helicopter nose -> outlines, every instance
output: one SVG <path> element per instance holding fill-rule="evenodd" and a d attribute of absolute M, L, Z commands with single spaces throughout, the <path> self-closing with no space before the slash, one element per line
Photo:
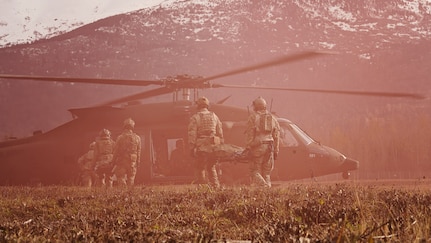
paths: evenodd
<path fill-rule="evenodd" d="M 359 167 L 359 161 L 349 158 L 346 158 L 343 164 L 342 163 L 342 168 L 347 171 L 350 170 L 357 170 Z"/>

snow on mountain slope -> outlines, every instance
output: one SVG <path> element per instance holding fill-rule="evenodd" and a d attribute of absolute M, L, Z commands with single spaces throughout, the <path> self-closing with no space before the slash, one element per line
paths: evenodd
<path fill-rule="evenodd" d="M 250 11 L 249 7 L 254 6 L 258 8 L 263 3 L 255 2 L 246 4 L 242 1 L 195 0 L 189 1 L 167 0 L 129 0 L 125 1 L 107 0 L 81 0 L 71 1 L 37 0 L 30 1 L 20 0 L 0 0 L 0 48 L 16 44 L 32 42 L 39 39 L 52 37 L 72 30 L 100 19 L 119 14 L 152 7 L 172 5 L 173 8 L 186 8 L 191 5 L 201 5 L 210 11 L 201 15 L 202 19 L 194 21 L 204 21 L 205 16 L 212 18 L 211 9 L 218 5 L 244 5 L 242 12 Z M 346 1 L 313 1 L 309 0 L 301 1 L 295 0 L 289 3 L 279 0 L 266 2 L 264 6 L 271 5 L 261 17 L 264 22 L 275 24 L 287 18 L 285 6 L 295 5 L 301 10 L 300 19 L 327 21 L 335 27 L 347 32 L 368 32 L 372 35 L 381 35 L 380 30 L 385 29 L 393 32 L 393 37 L 406 37 L 413 39 L 431 36 L 431 28 L 423 24 L 428 22 L 431 15 L 431 0 L 392 0 L 379 2 L 369 1 L 350 2 Z M 187 21 L 183 14 L 172 16 L 174 21 Z M 330 46 L 334 43 L 322 43 Z M 209 19 L 211 23 L 217 19 Z M 223 16 L 224 21 L 229 16 Z M 375 22 L 381 19 L 380 23 Z M 225 34 L 227 30 L 222 30 Z"/>
<path fill-rule="evenodd" d="M 24 0 L 0 0 L 0 48 L 11 45 L 21 43 L 31 42 L 41 38 L 45 38 L 54 36 L 74 29 L 81 26 L 109 16 L 154 6 L 164 3 L 169 3 L 171 0 L 128 0 L 124 1 L 110 0 L 83 0 L 67 1 L 45 0 L 34 0 L 30 1 Z"/>

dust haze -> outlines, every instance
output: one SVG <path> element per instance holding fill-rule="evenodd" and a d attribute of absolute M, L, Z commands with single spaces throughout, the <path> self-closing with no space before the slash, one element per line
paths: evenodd
<path fill-rule="evenodd" d="M 316 89 L 422 93 L 427 96 L 430 92 L 428 67 L 431 62 L 429 4 L 415 11 L 404 8 L 393 10 L 392 5 L 404 6 L 405 2 L 394 0 L 369 6 L 339 0 L 334 2 L 311 5 L 273 1 L 250 3 L 242 0 L 229 4 L 221 3 L 209 6 L 195 3 L 185 4 L 178 2 L 166 7 L 147 8 L 133 13 L 104 19 L 54 38 L 0 49 L 0 73 L 46 76 L 138 79 L 147 80 L 158 80 L 181 74 L 196 75 L 207 77 L 237 68 L 270 60 L 281 56 L 308 50 L 329 50 L 335 53 L 216 80 L 212 83 Z M 429 126 L 431 108 L 429 100 L 417 100 L 394 98 L 336 95 L 313 93 L 214 88 L 200 91 L 214 103 L 231 95 L 226 104 L 246 108 L 256 96 L 262 96 L 269 101 L 273 112 L 296 123 L 315 138 L 357 158 L 371 169 L 375 167 L 370 156 L 377 156 L 379 160 L 391 160 L 390 156 L 384 154 L 384 137 L 402 141 L 395 147 L 389 147 L 390 151 L 406 150 L 405 140 L 412 140 L 423 130 L 420 145 L 431 144 Z M 39 82 L 1 80 L 0 91 L 0 134 L 1 138 L 30 136 L 37 129 L 46 132 L 71 119 L 68 109 L 92 106 L 148 88 Z M 375 142 L 364 141 L 363 130 L 371 123 L 380 129 Z M 431 156 L 424 148 L 417 168 L 429 168 L 424 165 Z M 397 137 L 392 132 L 407 126 L 413 134 Z M 142 102 L 156 102 L 170 100 L 170 96 L 150 98 Z M 340 9 L 350 18 L 337 16 L 329 9 Z M 409 154 L 405 154 L 399 161 L 409 160 Z M 369 143 L 383 147 L 368 148 Z M 393 130 L 385 131 L 388 126 Z M 422 119 L 423 123 L 414 123 Z"/>

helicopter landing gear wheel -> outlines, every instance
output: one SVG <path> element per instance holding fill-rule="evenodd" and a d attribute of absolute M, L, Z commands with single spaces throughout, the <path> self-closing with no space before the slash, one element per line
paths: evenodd
<path fill-rule="evenodd" d="M 346 171 L 342 173 L 342 178 L 347 180 L 348 179 L 350 178 L 350 172 Z"/>

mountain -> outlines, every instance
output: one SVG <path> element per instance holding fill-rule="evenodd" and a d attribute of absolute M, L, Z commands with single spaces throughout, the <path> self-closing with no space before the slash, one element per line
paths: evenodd
<path fill-rule="evenodd" d="M 302 1 L 206 0 L 180 1 L 168 2 L 136 11 L 104 18 L 52 38 L 40 39 L 29 44 L 15 45 L 0 49 L 0 72 L 12 74 L 75 77 L 121 78 L 153 80 L 181 74 L 208 76 L 281 56 L 306 50 L 320 50 L 331 51 L 335 54 L 222 79 L 215 81 L 221 83 L 306 88 L 346 89 L 429 93 L 429 64 L 431 60 L 430 40 L 431 36 L 431 2 L 424 0 L 357 1 L 337 0 Z M 114 86 L 39 83 L 30 81 L 4 81 L 0 81 L 0 112 L 5 115 L 0 122 L 0 135 L 20 136 L 29 134 L 33 130 L 48 130 L 69 119 L 66 109 L 74 107 L 84 107 L 136 92 L 135 88 Z M 354 97 L 293 93 L 234 90 L 214 90 L 202 92 L 213 100 L 223 99 L 227 94 L 234 94 L 228 103 L 244 107 L 260 94 L 274 100 L 274 111 L 317 131 L 316 119 L 331 123 L 343 122 L 341 118 L 362 112 L 369 112 L 373 107 L 396 103 L 422 107 L 428 104 L 396 99 Z"/>
<path fill-rule="evenodd" d="M 11 1 L 7 0 L 0 0 L 1 9 L 0 10 L 0 48 L 22 43 L 29 43 L 42 38 L 44 39 L 59 35 L 81 26 L 109 16 L 158 5 L 163 2 L 167 2 L 164 0 L 148 0 L 144 1 L 136 0 L 121 1 L 103 0 L 78 0 L 71 2 L 64 2 L 48 0 L 36 0 L 32 1 L 18 0 Z"/>

